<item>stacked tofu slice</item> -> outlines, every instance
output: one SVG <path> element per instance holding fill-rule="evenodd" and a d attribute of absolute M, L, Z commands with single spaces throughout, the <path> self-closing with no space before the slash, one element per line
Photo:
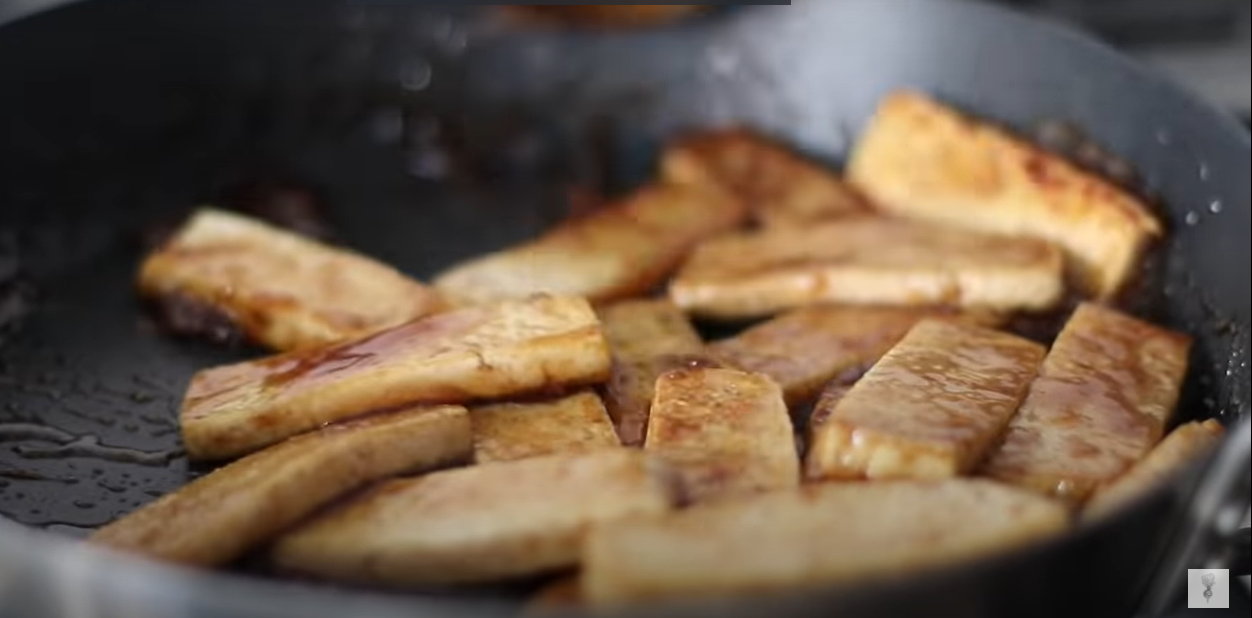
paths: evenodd
<path fill-rule="evenodd" d="M 192 459 L 232 462 L 95 533 L 96 543 L 173 562 L 214 567 L 259 550 L 280 570 L 333 581 L 404 588 L 481 584 L 543 575 L 557 577 L 534 603 L 612 606 L 710 594 L 749 594 L 867 580 L 974 558 L 1016 547 L 1115 512 L 1199 455 L 1222 434 L 1216 423 L 1190 424 L 1169 433 L 1190 351 L 1189 338 L 1115 310 L 1110 304 L 1162 226 L 1136 197 L 1034 146 L 916 92 L 886 97 L 852 154 L 845 179 L 776 140 L 739 127 L 689 132 L 662 153 L 658 180 L 526 243 L 454 264 L 426 285 L 377 262 L 221 211 L 203 210 L 142 265 L 139 289 L 151 299 L 186 298 L 213 308 L 278 355 L 203 370 L 192 379 L 181 407 L 182 438 Z M 1036 341 L 1010 332 L 1013 316 L 1054 312 L 1065 325 L 1054 342 Z M 732 335 L 706 342 L 695 323 L 739 324 L 758 321 Z"/>

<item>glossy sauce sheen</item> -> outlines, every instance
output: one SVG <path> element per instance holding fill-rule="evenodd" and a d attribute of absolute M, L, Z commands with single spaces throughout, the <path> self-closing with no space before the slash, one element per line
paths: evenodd
<path fill-rule="evenodd" d="M 811 478 L 940 478 L 960 475 L 970 470 L 996 442 L 1027 391 L 1046 350 L 1041 345 L 1007 334 L 979 327 L 927 319 L 919 323 L 856 384 L 843 395 L 823 400 L 834 407 L 825 421 L 816 427 L 806 463 L 806 475 Z"/>
<path fill-rule="evenodd" d="M 766 376 L 727 369 L 692 368 L 668 372 L 658 379 L 644 449 L 673 465 L 682 478 L 688 499 L 697 502 L 754 492 L 795 486 L 799 480 L 799 464 L 792 428 L 780 388 Z"/>
<path fill-rule="evenodd" d="M 201 371 L 194 377 L 185 398 L 181 416 L 184 441 L 192 458 L 215 459 L 242 454 L 294 434 L 353 416 L 413 403 L 459 403 L 594 383 L 607 378 L 610 363 L 607 346 L 591 307 L 584 299 L 543 296 L 458 310 L 402 325 L 353 342 Z"/>
<path fill-rule="evenodd" d="M 1119 475 L 1158 442 L 1176 404 L 1187 366 L 1191 339 L 1184 335 L 1162 329 L 1093 303 L 1080 304 L 1054 344 L 1018 415 L 1012 420 L 1002 444 L 983 466 L 981 473 L 1001 481 L 1018 484 L 1080 503 L 1099 485 Z"/>

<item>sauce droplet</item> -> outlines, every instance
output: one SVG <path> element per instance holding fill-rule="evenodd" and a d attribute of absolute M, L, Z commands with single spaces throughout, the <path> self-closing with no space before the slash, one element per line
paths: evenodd
<path fill-rule="evenodd" d="M 1210 203 L 1209 207 L 1209 211 L 1214 214 L 1220 213 L 1223 208 L 1223 202 L 1219 199 L 1215 199 Z"/>

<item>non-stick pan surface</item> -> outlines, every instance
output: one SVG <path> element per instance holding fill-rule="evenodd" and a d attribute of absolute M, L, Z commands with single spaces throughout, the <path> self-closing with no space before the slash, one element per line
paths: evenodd
<path fill-rule="evenodd" d="M 742 121 L 779 135 L 836 164 L 883 93 L 912 85 L 1023 130 L 1045 120 L 1068 119 L 1135 165 L 1143 186 L 1160 197 L 1172 232 L 1130 303 L 1138 314 L 1197 336 L 1192 374 L 1181 410 L 1182 418 L 1248 415 L 1249 229 L 1249 137 L 1237 124 L 1097 45 L 1068 32 L 983 6 L 921 0 L 814 2 L 713 13 L 680 25 L 641 33 L 522 32 L 477 10 L 423 7 L 424 3 L 101 0 L 54 11 L 0 30 L 0 515 L 29 526 L 75 537 L 203 473 L 182 458 L 175 421 L 178 399 L 190 375 L 199 368 L 256 355 L 258 351 L 162 336 L 132 293 L 135 268 L 149 242 L 194 205 L 211 201 L 244 208 L 278 197 L 325 211 L 312 229 L 424 278 L 459 260 L 530 236 L 570 213 L 570 190 L 617 192 L 647 177 L 660 140 L 680 128 Z M 1185 493 L 1179 487 L 1159 493 L 1116 522 L 998 561 L 868 589 L 781 599 L 770 613 L 860 616 L 906 612 L 968 616 L 1121 615 L 1129 610 Z M 227 608 L 257 616 L 366 615 L 357 603 L 379 601 L 355 591 L 314 592 L 303 586 L 205 577 L 110 560 L 2 526 L 0 583 L 19 561 L 4 552 L 24 548 L 26 598 L 36 602 L 53 572 L 98 613 L 53 615 L 170 616 L 181 607 L 216 616 Z M 700 605 L 719 616 L 730 607 Z"/>

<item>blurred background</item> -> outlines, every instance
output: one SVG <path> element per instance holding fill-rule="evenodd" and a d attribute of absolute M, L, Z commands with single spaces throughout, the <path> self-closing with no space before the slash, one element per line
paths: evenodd
<path fill-rule="evenodd" d="M 1252 87 L 1252 4 L 1247 0 L 982 0 L 1007 5 L 1068 22 L 1086 30 L 1166 73 L 1169 77 L 1213 103 L 1238 115 L 1247 123 Z M 78 0 L 0 0 L 0 22 L 37 10 Z M 579 16 L 585 20 L 604 20 L 606 13 L 585 8 Z M 640 21 L 640 11 L 633 9 L 630 16 L 617 18 Z M 798 0 L 803 1 L 839 1 L 835 0 Z M 584 5 L 598 8 L 606 5 Z"/>

